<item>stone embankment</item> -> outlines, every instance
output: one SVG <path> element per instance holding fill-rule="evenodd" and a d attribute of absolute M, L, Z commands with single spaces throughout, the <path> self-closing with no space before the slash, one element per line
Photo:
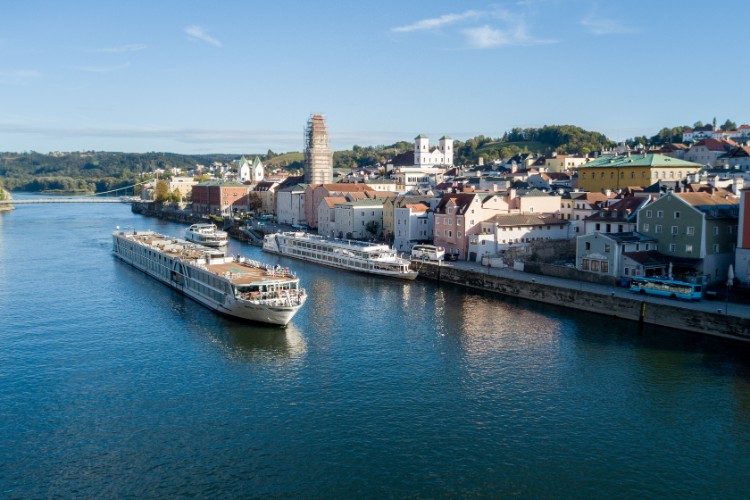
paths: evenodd
<path fill-rule="evenodd" d="M 635 321 L 648 324 L 745 341 L 750 341 L 750 308 L 744 305 L 705 301 L 693 303 L 636 295 L 624 289 L 590 284 L 507 270 L 495 269 L 449 263 L 437 264 L 414 261 L 412 267 L 419 271 L 419 277 L 493 292 L 512 297 L 516 297 Z"/>
<path fill-rule="evenodd" d="M 172 207 L 160 205 L 153 202 L 145 201 L 143 202 L 135 202 L 131 204 L 131 210 L 136 213 L 150 217 L 158 218 L 172 222 L 180 223 L 188 225 L 199 223 L 216 222 L 205 215 L 192 213 L 192 211 L 176 209 Z M 240 221 L 233 219 L 224 219 L 225 225 L 219 228 L 227 231 L 230 236 L 241 241 L 248 241 L 248 236 L 240 230 Z"/>

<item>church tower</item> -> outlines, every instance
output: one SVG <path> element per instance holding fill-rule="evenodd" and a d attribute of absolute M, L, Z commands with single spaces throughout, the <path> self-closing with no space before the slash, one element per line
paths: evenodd
<path fill-rule="evenodd" d="M 422 166 L 430 163 L 429 158 L 430 155 L 429 140 L 424 134 L 421 134 L 415 138 L 414 161 L 415 166 Z"/>
<path fill-rule="evenodd" d="M 453 166 L 453 141 L 451 137 L 447 136 L 443 136 L 439 142 L 439 148 L 442 154 L 443 158 L 442 164 L 449 166 Z"/>
<path fill-rule="evenodd" d="M 304 182 L 307 184 L 328 184 L 332 183 L 333 177 L 333 154 L 329 146 L 329 142 L 327 130 L 323 116 L 319 114 L 313 114 L 310 118 L 305 129 L 304 175 Z"/>

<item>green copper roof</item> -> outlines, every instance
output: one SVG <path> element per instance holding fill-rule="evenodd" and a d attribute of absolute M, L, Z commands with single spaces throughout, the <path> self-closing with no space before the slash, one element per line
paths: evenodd
<path fill-rule="evenodd" d="M 612 167 L 616 168 L 635 167 L 679 168 L 702 168 L 701 164 L 686 161 L 660 154 L 634 154 L 630 155 L 623 155 L 615 157 L 601 157 L 578 167 L 579 169 L 594 168 L 603 168 Z"/>
<path fill-rule="evenodd" d="M 415 139 L 427 139 L 427 136 L 423 134 L 419 134 Z"/>
<path fill-rule="evenodd" d="M 197 185 L 200 186 L 211 186 L 234 187 L 248 187 L 244 184 L 232 181 L 227 182 L 223 182 L 218 180 L 207 180 Z"/>

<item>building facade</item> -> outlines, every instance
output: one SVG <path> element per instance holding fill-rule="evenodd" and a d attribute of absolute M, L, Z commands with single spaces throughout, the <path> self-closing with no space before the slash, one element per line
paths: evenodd
<path fill-rule="evenodd" d="M 433 231 L 434 215 L 427 204 L 423 203 L 408 203 L 401 207 L 395 208 L 394 218 L 395 222 L 394 239 L 393 247 L 400 252 L 409 252 L 414 245 L 420 243 L 428 243 L 432 241 Z"/>
<path fill-rule="evenodd" d="M 578 187 L 584 191 L 597 192 L 608 190 L 615 191 L 635 186 L 646 187 L 660 181 L 680 181 L 688 176 L 696 173 L 702 168 L 701 164 L 685 161 L 659 154 L 647 154 L 622 155 L 614 157 L 601 157 L 579 167 L 578 172 Z"/>
<path fill-rule="evenodd" d="M 209 181 L 192 186 L 192 201 L 193 211 L 197 213 L 217 215 L 231 215 L 237 212 L 248 210 L 250 186 L 234 182 L 229 182 L 223 183 L 215 181 Z"/>
<path fill-rule="evenodd" d="M 659 250 L 674 266 L 676 275 L 702 280 L 706 284 L 720 282 L 726 279 L 729 265 L 734 263 L 738 232 L 739 198 L 726 194 L 718 195 L 705 192 L 695 193 L 669 193 L 657 199 L 638 212 L 638 230 L 641 234 L 649 236 L 658 242 Z"/>

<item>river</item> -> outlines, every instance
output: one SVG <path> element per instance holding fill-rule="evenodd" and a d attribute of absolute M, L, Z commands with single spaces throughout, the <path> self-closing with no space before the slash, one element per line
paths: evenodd
<path fill-rule="evenodd" d="M 737 343 L 655 328 L 639 329 L 636 323 L 505 298 L 427 281 L 405 282 L 342 272 L 270 255 L 234 241 L 229 251 L 296 270 L 310 298 L 286 329 L 247 325 L 217 315 L 111 256 L 111 233 L 117 225 L 181 236 L 186 227 L 133 214 L 127 204 L 24 205 L 0 215 L 0 496 L 7 498 L 54 497 L 369 497 L 650 497 L 749 497 L 750 489 L 750 349 Z"/>

